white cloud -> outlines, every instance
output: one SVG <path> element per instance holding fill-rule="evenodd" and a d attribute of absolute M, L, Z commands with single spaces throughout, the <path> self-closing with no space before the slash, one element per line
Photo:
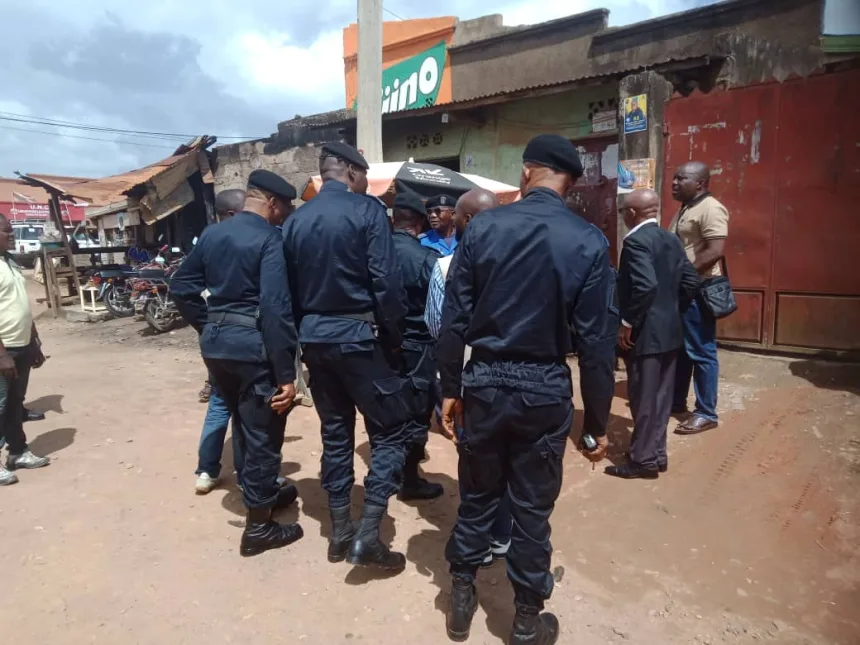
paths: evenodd
<path fill-rule="evenodd" d="M 342 30 L 323 32 L 309 47 L 303 48 L 292 43 L 288 35 L 281 32 L 263 32 L 254 30 L 239 34 L 230 46 L 236 56 L 237 65 L 246 80 L 261 90 L 292 94 L 317 100 L 324 99 L 338 107 L 344 103 L 344 67 L 342 55 Z"/>

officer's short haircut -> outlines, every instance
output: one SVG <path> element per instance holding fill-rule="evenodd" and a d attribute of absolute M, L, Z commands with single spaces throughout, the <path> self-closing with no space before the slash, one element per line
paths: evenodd
<path fill-rule="evenodd" d="M 226 216 L 229 211 L 240 212 L 243 207 L 246 194 L 244 190 L 238 189 L 228 189 L 220 192 L 216 195 L 215 202 L 215 208 L 216 214 L 220 217 Z"/>

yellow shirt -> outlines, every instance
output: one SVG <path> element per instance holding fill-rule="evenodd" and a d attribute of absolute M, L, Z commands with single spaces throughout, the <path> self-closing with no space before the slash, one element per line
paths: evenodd
<path fill-rule="evenodd" d="M 12 348 L 25 347 L 30 344 L 33 321 L 25 280 L 20 268 L 7 254 L 6 256 L 0 256 L 0 340 L 5 347 Z"/>
<path fill-rule="evenodd" d="M 728 238 L 728 225 L 729 215 L 727 209 L 717 200 L 713 196 L 708 195 L 690 207 L 683 207 L 675 217 L 669 227 L 669 231 L 678 235 L 684 247 L 690 262 L 695 263 L 698 252 L 702 250 L 707 240 Z M 701 275 L 706 278 L 723 275 L 719 261 L 710 269 Z"/>

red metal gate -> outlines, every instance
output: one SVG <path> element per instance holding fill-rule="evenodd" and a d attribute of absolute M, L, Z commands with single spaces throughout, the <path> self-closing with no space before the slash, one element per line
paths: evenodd
<path fill-rule="evenodd" d="M 860 177 L 860 69 L 845 72 L 673 99 L 667 106 L 663 220 L 667 225 L 679 206 L 671 198 L 671 179 L 676 167 L 689 160 L 701 160 L 712 167 L 711 191 L 730 211 L 727 260 L 731 282 L 738 296 L 739 312 L 720 323 L 719 334 L 722 339 L 765 347 L 860 351 L 860 274 L 854 254 L 860 255 L 860 215 L 856 206 Z"/>

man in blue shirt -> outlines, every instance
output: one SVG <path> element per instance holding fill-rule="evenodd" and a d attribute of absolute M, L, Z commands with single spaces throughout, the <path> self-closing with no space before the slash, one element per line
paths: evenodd
<path fill-rule="evenodd" d="M 420 238 L 421 244 L 433 249 L 442 257 L 451 255 L 457 247 L 456 233 L 453 221 L 454 209 L 457 200 L 447 195 L 439 195 L 427 200 L 426 204 L 431 230 Z"/>
<path fill-rule="evenodd" d="M 404 464 L 407 427 L 416 410 L 411 387 L 403 376 L 401 350 L 406 298 L 385 206 L 377 198 L 366 195 L 368 163 L 357 150 L 340 142 L 323 145 L 319 168 L 323 183 L 319 195 L 298 209 L 283 228 L 283 249 L 287 262 L 293 308 L 299 328 L 302 355 L 308 367 L 314 401 L 323 428 L 322 485 L 328 495 L 332 529 L 328 552 L 329 561 L 401 571 L 405 568 L 405 555 L 392 552 L 379 538 L 379 525 L 386 512 L 389 498 L 398 492 Z M 371 462 L 365 482 L 365 504 L 358 534 L 350 518 L 351 491 L 353 486 L 356 408 L 362 413 L 371 445 Z"/>
<path fill-rule="evenodd" d="M 295 376 L 296 336 L 281 240 L 277 228 L 292 210 L 297 191 L 277 174 L 262 170 L 256 170 L 250 174 L 244 209 L 228 221 L 206 228 L 194 248 L 171 281 L 171 294 L 184 318 L 199 331 L 202 356 L 241 431 L 241 439 L 245 449 L 245 462 L 242 469 L 243 499 L 249 511 L 239 554 L 249 556 L 293 543 L 303 536 L 299 524 L 281 525 L 271 519 L 273 509 L 291 504 L 298 497 L 294 485 L 280 489 L 278 481 L 287 412 L 295 399 Z M 204 290 L 209 290 L 208 302 L 201 297 Z"/>

